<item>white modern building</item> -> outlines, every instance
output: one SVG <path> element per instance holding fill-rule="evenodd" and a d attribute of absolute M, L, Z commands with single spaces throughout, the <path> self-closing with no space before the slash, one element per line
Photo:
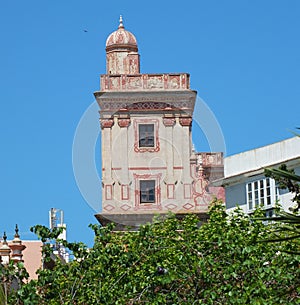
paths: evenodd
<path fill-rule="evenodd" d="M 278 189 L 275 182 L 272 178 L 265 177 L 264 172 L 264 168 L 277 168 L 282 164 L 286 164 L 289 169 L 294 169 L 296 174 L 300 175 L 300 137 L 293 137 L 270 145 L 247 151 L 224 158 L 224 178 L 215 181 L 214 184 L 225 188 L 225 198 L 227 210 L 234 208 L 238 205 L 247 213 L 251 214 L 257 206 L 262 206 L 266 211 L 266 216 L 271 216 L 274 208 L 277 202 L 286 210 L 294 204 L 291 202 L 292 194 L 285 190 Z"/>

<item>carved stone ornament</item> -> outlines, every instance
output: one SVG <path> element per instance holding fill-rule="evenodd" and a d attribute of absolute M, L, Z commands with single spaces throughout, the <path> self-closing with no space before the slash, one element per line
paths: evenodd
<path fill-rule="evenodd" d="M 128 118 L 119 118 L 118 120 L 118 124 L 121 128 L 124 127 L 128 127 L 130 123 L 130 119 Z"/>
<path fill-rule="evenodd" d="M 165 117 L 163 119 L 163 124 L 167 127 L 171 127 L 175 125 L 175 121 L 176 122 L 174 117 L 169 117 L 171 118 Z"/>
<path fill-rule="evenodd" d="M 192 118 L 190 117 L 183 117 L 179 118 L 179 121 L 182 126 L 191 126 L 192 122 Z"/>
<path fill-rule="evenodd" d="M 111 128 L 114 124 L 114 120 L 112 119 L 100 119 L 101 128 L 103 129 L 104 128 Z"/>

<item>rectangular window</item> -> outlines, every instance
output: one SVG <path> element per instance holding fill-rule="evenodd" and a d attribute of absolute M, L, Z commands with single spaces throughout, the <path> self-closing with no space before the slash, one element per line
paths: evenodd
<path fill-rule="evenodd" d="M 247 185 L 247 195 L 248 207 L 251 211 L 253 209 L 253 205 L 252 190 L 252 184 L 250 183 L 248 184 Z"/>
<path fill-rule="evenodd" d="M 247 198 L 247 204 L 248 210 L 252 210 L 256 207 L 260 206 L 263 208 L 267 208 L 274 207 L 277 199 L 277 195 L 278 190 L 275 186 L 275 182 L 273 179 L 269 178 L 265 178 L 265 179 L 258 180 L 247 184 L 246 186 Z"/>
<path fill-rule="evenodd" d="M 267 205 L 271 205 L 271 189 L 270 182 L 270 178 L 268 178 L 265 180 L 266 184 L 266 197 Z"/>
<path fill-rule="evenodd" d="M 257 207 L 259 203 L 259 194 L 258 185 L 258 181 L 255 181 L 254 184 L 254 195 L 255 207 Z"/>
<path fill-rule="evenodd" d="M 139 147 L 153 147 L 155 146 L 154 139 L 154 124 L 140 124 L 138 125 L 139 129 Z"/>
<path fill-rule="evenodd" d="M 141 180 L 140 183 L 140 203 L 155 203 L 155 180 Z"/>

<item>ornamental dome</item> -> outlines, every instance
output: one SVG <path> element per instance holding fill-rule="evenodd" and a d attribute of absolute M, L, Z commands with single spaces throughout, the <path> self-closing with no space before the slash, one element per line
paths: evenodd
<path fill-rule="evenodd" d="M 138 52 L 137 42 L 135 36 L 130 32 L 125 30 L 123 23 L 122 16 L 120 16 L 120 23 L 118 29 L 109 35 L 106 41 L 106 52 L 109 52 L 118 49 L 127 50 L 133 52 Z"/>

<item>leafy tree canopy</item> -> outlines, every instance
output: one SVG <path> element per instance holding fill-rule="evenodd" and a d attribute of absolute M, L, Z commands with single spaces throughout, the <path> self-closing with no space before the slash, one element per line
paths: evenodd
<path fill-rule="evenodd" d="M 58 260 L 52 270 L 38 270 L 39 278 L 23 285 L 12 297 L 11 304 L 49 305 L 64 304 L 84 304 L 88 305 L 99 304 L 240 304 L 300 304 L 300 256 L 287 254 L 284 250 L 290 245 L 284 242 L 277 244 L 261 242 L 268 231 L 268 226 L 258 221 L 253 221 L 238 209 L 230 215 L 226 215 L 224 205 L 219 202 L 214 202 L 211 207 L 208 222 L 201 224 L 195 215 L 190 215 L 179 221 L 172 213 L 165 219 L 157 217 L 152 224 L 143 225 L 137 232 L 113 232 L 111 227 L 91 226 L 95 233 L 95 242 L 93 248 L 89 249 L 82 243 L 65 243 L 75 257 L 69 264 L 63 264 Z M 51 253 L 51 248 L 45 247 L 45 260 Z"/>

